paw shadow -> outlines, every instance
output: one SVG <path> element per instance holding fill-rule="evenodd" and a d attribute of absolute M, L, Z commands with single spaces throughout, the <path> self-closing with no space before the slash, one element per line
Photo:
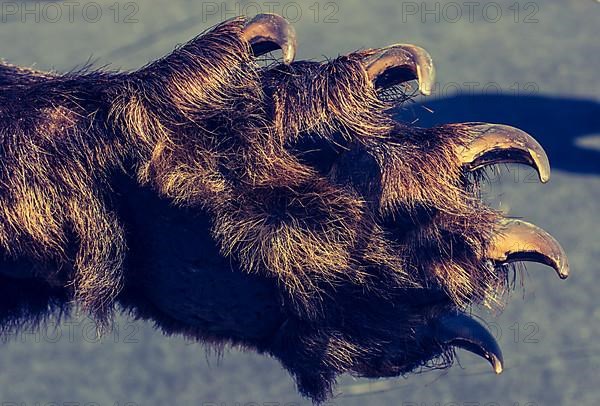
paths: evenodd
<path fill-rule="evenodd" d="M 425 127 L 456 122 L 479 121 L 512 125 L 529 133 L 537 139 L 546 151 L 553 168 L 575 173 L 592 174 L 600 173 L 600 142 L 595 138 L 595 148 L 582 146 L 580 141 L 583 137 L 590 136 L 600 137 L 600 103 L 592 100 L 541 96 L 479 95 L 458 95 L 434 100 L 423 99 L 414 104 L 405 105 L 403 109 L 397 112 L 397 117 L 404 121 L 418 120 L 415 125 Z"/>

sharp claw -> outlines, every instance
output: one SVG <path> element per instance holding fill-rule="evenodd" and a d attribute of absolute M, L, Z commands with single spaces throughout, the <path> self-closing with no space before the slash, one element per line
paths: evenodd
<path fill-rule="evenodd" d="M 296 51 L 296 35 L 294 27 L 286 20 L 282 17 L 275 14 L 270 14 L 266 13 L 256 15 L 252 20 L 247 23 L 243 29 L 242 34 L 245 40 L 250 44 L 255 56 L 259 56 L 280 48 L 283 54 L 283 63 L 290 64 L 294 59 Z"/>
<path fill-rule="evenodd" d="M 456 313 L 439 318 L 436 322 L 436 329 L 435 336 L 437 340 L 447 345 L 461 348 L 487 359 L 496 374 L 500 374 L 503 369 L 503 356 L 498 343 L 491 333 L 480 323 L 473 318 L 463 313 Z"/>
<path fill-rule="evenodd" d="M 492 242 L 488 250 L 488 257 L 496 262 L 507 263 L 517 261 L 529 261 L 536 262 L 548 265 L 555 269 L 561 279 L 567 278 L 569 274 L 569 266 L 568 259 L 563 249 L 557 241 L 552 236 L 542 229 L 532 224 L 519 220 L 511 220 L 505 220 L 504 229 Z"/>
<path fill-rule="evenodd" d="M 431 56 L 423 48 L 409 44 L 397 44 L 382 49 L 373 55 L 368 57 L 365 61 L 367 73 L 375 85 L 379 87 L 384 87 L 414 79 L 418 79 L 420 92 L 425 95 L 430 95 L 434 84 L 435 76 L 435 71 Z"/>
<path fill-rule="evenodd" d="M 540 181 L 545 184 L 550 179 L 550 168 L 548 158 L 543 148 L 532 136 L 521 130 L 507 125 L 480 123 L 464 123 L 460 126 L 468 126 L 469 130 L 479 134 L 471 143 L 459 151 L 463 163 L 468 170 L 475 170 L 488 165 L 500 163 L 519 163 L 529 165 L 537 171 Z"/>

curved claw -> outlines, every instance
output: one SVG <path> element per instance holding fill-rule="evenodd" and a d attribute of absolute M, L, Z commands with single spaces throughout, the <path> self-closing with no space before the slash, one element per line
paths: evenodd
<path fill-rule="evenodd" d="M 482 357 L 488 360 L 496 374 L 500 374 L 503 369 L 503 356 L 498 343 L 491 333 L 480 323 L 473 318 L 463 313 L 457 313 L 439 318 L 436 323 L 435 338 L 444 344 L 464 349 Z"/>
<path fill-rule="evenodd" d="M 365 60 L 367 73 L 369 77 L 377 87 L 384 87 L 414 79 L 418 79 L 420 92 L 425 95 L 430 95 L 434 84 L 435 76 L 435 70 L 431 56 L 423 48 L 410 44 L 397 44 L 382 49 Z"/>
<path fill-rule="evenodd" d="M 294 59 L 296 51 L 296 35 L 294 27 L 286 20 L 282 17 L 275 14 L 264 13 L 256 15 L 253 19 L 246 24 L 242 31 L 243 38 L 250 44 L 255 56 L 259 56 L 280 48 L 283 54 L 283 62 L 287 64 L 291 63 Z"/>
<path fill-rule="evenodd" d="M 488 249 L 488 257 L 493 260 L 502 263 L 507 263 L 517 261 L 529 261 L 536 262 L 548 265 L 555 269 L 561 279 L 567 278 L 569 274 L 569 266 L 568 259 L 563 249 L 557 241 L 552 236 L 542 229 L 534 225 L 524 221 L 511 219 L 504 222 L 504 230 L 499 234 L 495 238 Z"/>
<path fill-rule="evenodd" d="M 479 134 L 471 143 L 459 151 L 464 166 L 471 171 L 489 165 L 500 163 L 519 163 L 529 165 L 537 171 L 540 181 L 545 184 L 550 179 L 550 167 L 548 158 L 542 146 L 531 136 L 522 130 L 506 125 L 482 123 L 464 123 L 459 126 L 467 126 L 469 130 Z"/>

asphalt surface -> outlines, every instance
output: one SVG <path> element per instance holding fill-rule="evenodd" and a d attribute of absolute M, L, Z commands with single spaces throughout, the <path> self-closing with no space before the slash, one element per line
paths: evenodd
<path fill-rule="evenodd" d="M 600 115 L 598 73 L 600 66 L 600 4 L 593 0 L 462 2 L 409 2 L 381 1 L 374 5 L 357 0 L 332 2 L 213 2 L 164 0 L 134 3 L 109 1 L 60 3 L 4 1 L 0 3 L 0 56 L 12 63 L 66 72 L 89 61 L 115 69 L 134 69 L 165 53 L 223 19 L 236 14 L 275 11 L 295 21 L 299 43 L 298 59 L 322 59 L 365 47 L 378 47 L 400 42 L 415 43 L 429 50 L 437 65 L 438 83 L 434 96 L 407 105 L 401 115 L 422 125 L 461 121 L 491 121 L 517 126 L 533 134 L 548 151 L 553 170 L 551 182 L 540 186 L 528 168 L 512 167 L 493 177 L 486 194 L 492 204 L 545 228 L 561 242 L 569 256 L 573 276 L 562 282 L 547 267 L 529 265 L 524 288 L 516 291 L 502 314 L 482 314 L 496 332 L 505 355 L 506 371 L 496 377 L 485 362 L 467 353 L 460 353 L 461 365 L 444 372 L 435 371 L 402 379 L 375 380 L 343 378 L 334 404 L 339 405 L 595 405 L 600 401 L 600 349 L 599 266 L 600 156 Z M 0 351 L 0 405 L 159 405 L 310 404 L 296 394 L 292 380 L 274 359 L 230 349 L 220 357 L 179 337 L 165 337 L 148 323 L 134 322 L 123 317 L 118 322 L 119 329 L 97 342 L 90 321 L 75 319 L 36 333 L 10 336 Z"/>

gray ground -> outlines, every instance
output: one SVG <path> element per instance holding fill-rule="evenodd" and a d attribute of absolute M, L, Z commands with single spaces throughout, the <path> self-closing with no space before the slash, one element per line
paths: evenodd
<path fill-rule="evenodd" d="M 515 292 L 507 309 L 500 315 L 485 315 L 497 333 L 506 357 L 506 372 L 495 377 L 484 362 L 467 353 L 461 353 L 462 367 L 400 379 L 374 381 L 343 379 L 335 405 L 390 404 L 419 405 L 592 405 L 600 402 L 598 342 L 600 315 L 597 280 L 600 260 L 598 220 L 600 190 L 600 109 L 596 79 L 600 64 L 599 23 L 600 3 L 590 0 L 476 2 L 472 14 L 465 2 L 438 2 L 439 13 L 420 15 L 427 10 L 435 10 L 436 3 L 382 1 L 373 6 L 358 0 L 331 2 L 296 2 L 284 9 L 284 2 L 253 2 L 149 1 L 136 4 L 100 0 L 84 9 L 85 2 L 72 2 L 72 16 L 66 3 L 56 3 L 62 12 L 44 2 L 0 2 L 0 56 L 13 63 L 63 71 L 85 63 L 90 56 L 98 65 L 109 64 L 114 68 L 131 69 L 143 65 L 214 24 L 238 12 L 277 11 L 294 20 L 299 36 L 299 58 L 322 58 L 364 47 L 376 47 L 398 42 L 414 42 L 429 50 L 437 64 L 439 85 L 435 96 L 423 102 L 434 114 L 415 104 L 402 113 L 427 125 L 439 122 L 482 120 L 516 125 L 534 134 L 547 149 L 554 170 L 551 184 L 539 186 L 528 169 L 514 168 L 495 178 L 489 188 L 490 201 L 549 230 L 563 244 L 572 263 L 572 277 L 562 283 L 545 267 L 530 265 L 525 290 Z M 266 404 L 309 404 L 295 393 L 293 382 L 276 361 L 250 353 L 227 350 L 222 360 L 177 337 L 164 337 L 150 325 L 121 319 L 118 332 L 94 343 L 91 323 L 76 320 L 41 333 L 11 337 L 0 352 L 0 405 L 68 404 L 129 405 Z M 132 11 L 135 22 L 124 22 Z"/>

